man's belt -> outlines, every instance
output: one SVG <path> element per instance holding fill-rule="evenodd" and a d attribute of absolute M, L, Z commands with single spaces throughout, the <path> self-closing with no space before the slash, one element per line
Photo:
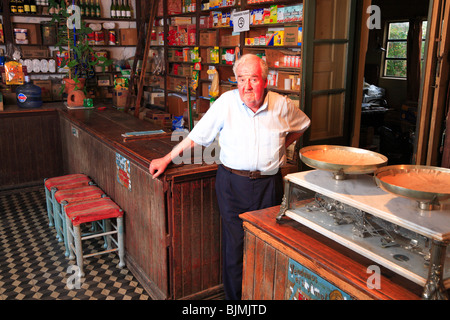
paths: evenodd
<path fill-rule="evenodd" d="M 256 171 L 238 170 L 227 167 L 222 164 L 223 168 L 230 172 L 240 176 L 248 177 L 250 179 L 257 179 L 270 177 L 272 175 L 264 175 L 260 172 L 262 171 Z"/>

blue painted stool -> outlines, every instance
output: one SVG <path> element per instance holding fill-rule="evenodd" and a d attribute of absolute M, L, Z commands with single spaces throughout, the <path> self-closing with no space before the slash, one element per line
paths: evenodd
<path fill-rule="evenodd" d="M 119 261 L 118 267 L 122 269 L 125 265 L 124 258 L 124 238 L 123 211 L 117 204 L 108 197 L 102 197 L 104 198 L 72 203 L 65 206 L 68 244 L 70 252 L 69 258 L 72 259 L 76 258 L 79 270 L 78 277 L 84 277 L 83 267 L 85 258 L 118 251 Z M 85 240 L 103 236 L 107 236 L 107 248 L 103 251 L 93 252 L 85 255 L 83 254 L 82 241 Z M 96 222 L 102 220 L 105 222 L 105 230 L 91 234 L 81 236 L 81 224 Z M 116 226 L 111 221 L 111 219 L 116 219 Z M 117 240 L 112 236 L 117 234 Z M 114 247 L 111 245 L 114 243 Z"/>
<path fill-rule="evenodd" d="M 54 209 L 57 205 L 54 200 L 54 193 L 59 190 L 70 189 L 90 185 L 88 184 L 93 184 L 92 180 L 85 174 L 70 174 L 61 176 L 49 178 L 44 180 L 48 218 L 49 218 L 49 227 L 55 226 L 57 234 L 57 237 L 60 242 L 63 241 L 62 235 L 60 233 L 60 228 L 55 224 L 59 222 L 55 217 L 55 209 Z"/>
<path fill-rule="evenodd" d="M 54 208 L 54 218 L 58 222 L 54 224 L 58 227 L 64 241 L 65 247 L 65 254 L 67 258 L 70 255 L 67 236 L 65 213 L 64 207 L 69 204 L 77 202 L 90 200 L 95 199 L 99 199 L 106 195 L 103 190 L 96 186 L 92 185 L 86 186 L 70 189 L 57 190 L 54 194 L 54 201 L 58 204 Z"/>

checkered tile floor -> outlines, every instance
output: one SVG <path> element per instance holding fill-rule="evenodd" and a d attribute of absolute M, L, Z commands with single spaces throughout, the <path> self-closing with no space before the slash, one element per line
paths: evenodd
<path fill-rule="evenodd" d="M 73 281 L 75 272 L 68 268 L 76 266 L 75 261 L 68 260 L 65 256 L 63 244 L 57 241 L 54 229 L 49 227 L 46 209 L 44 187 L 24 189 L 20 191 L 0 193 L 0 300 L 150 300 L 150 298 L 127 268 L 120 269 L 116 267 L 119 259 L 115 253 L 97 256 L 86 259 L 85 266 L 86 277 L 79 283 Z M 89 246 L 94 247 L 100 245 L 93 239 Z"/>

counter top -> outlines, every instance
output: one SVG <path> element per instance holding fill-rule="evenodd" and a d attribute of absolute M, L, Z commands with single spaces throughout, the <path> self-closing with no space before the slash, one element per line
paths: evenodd
<path fill-rule="evenodd" d="M 132 115 L 125 113 L 114 108 L 111 105 L 101 104 L 107 108 L 101 111 L 96 107 L 89 109 L 76 109 L 70 110 L 61 102 L 54 102 L 52 103 L 44 103 L 43 107 L 32 109 L 25 109 L 14 106 L 5 106 L 5 110 L 0 112 L 0 116 L 18 116 L 34 114 L 39 114 L 43 112 L 57 112 L 64 117 L 90 134 L 112 146 L 143 168 L 147 169 L 152 160 L 163 156 L 170 152 L 174 146 L 182 140 L 180 135 L 172 135 L 172 132 L 167 132 L 166 136 L 145 139 L 124 141 L 122 134 L 129 132 L 161 130 L 161 126 L 137 118 Z M 204 172 L 213 171 L 217 170 L 217 164 L 207 164 L 196 158 L 191 157 L 190 163 L 175 164 L 171 162 L 164 175 L 168 180 L 178 176 L 185 175 L 193 170 L 196 174 Z"/>

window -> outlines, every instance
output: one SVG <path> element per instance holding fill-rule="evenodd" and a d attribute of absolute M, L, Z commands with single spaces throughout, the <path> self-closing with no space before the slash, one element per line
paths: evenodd
<path fill-rule="evenodd" d="M 388 30 L 386 48 L 384 67 L 384 77 L 391 77 L 406 78 L 407 74 L 406 72 L 407 64 L 407 39 L 409 27 L 409 22 L 393 22 L 388 24 Z"/>
<path fill-rule="evenodd" d="M 427 28 L 427 21 L 422 21 L 422 30 L 421 53 L 421 73 L 423 69 L 423 64 L 425 53 L 426 38 Z"/>
<path fill-rule="evenodd" d="M 388 29 L 386 43 L 386 49 L 384 63 L 383 76 L 387 77 L 404 78 L 406 79 L 407 75 L 407 40 L 409 28 L 409 22 L 390 22 L 388 25 Z M 421 67 L 423 64 L 427 26 L 427 21 L 422 21 L 421 25 L 422 31 L 420 35 L 421 36 L 420 61 Z"/>

